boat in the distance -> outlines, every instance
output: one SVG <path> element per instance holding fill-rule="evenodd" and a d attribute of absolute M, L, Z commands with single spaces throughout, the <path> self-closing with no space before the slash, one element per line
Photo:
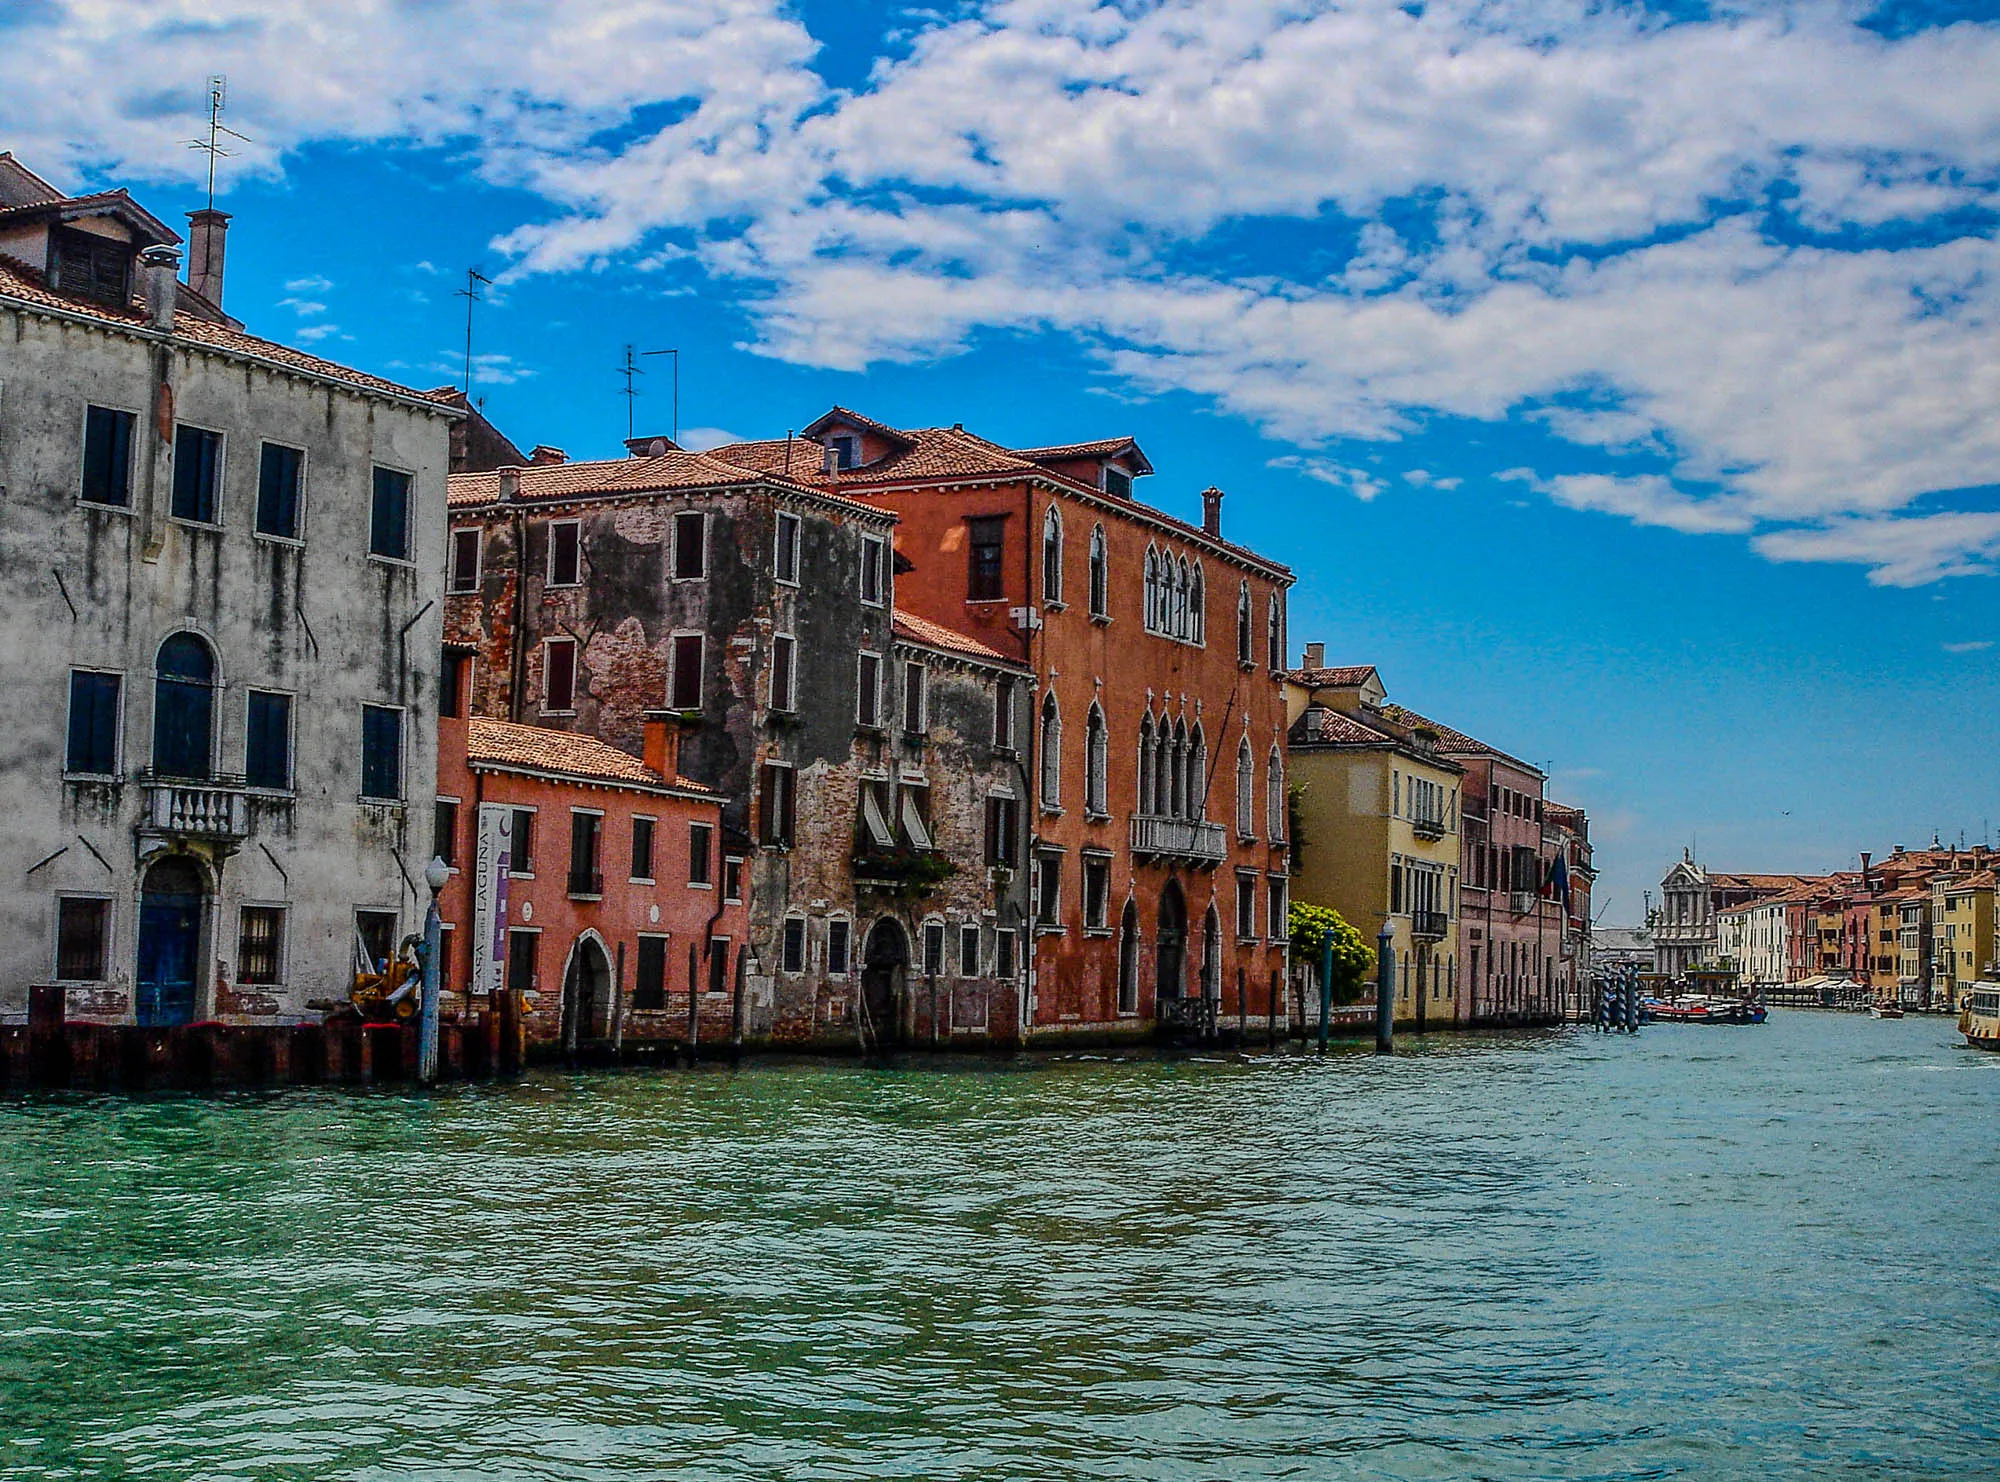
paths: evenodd
<path fill-rule="evenodd" d="M 1642 1022 L 1705 1024 L 1749 1024 L 1766 1022 L 1768 1010 L 1760 1000 L 1694 995 L 1667 999 L 1647 998 L 1642 1007 Z"/>
<path fill-rule="evenodd" d="M 1900 1019 L 1904 1017 L 1905 1010 L 1897 1002 L 1886 1000 L 1876 1001 L 1871 1010 L 1871 1016 L 1878 1019 Z"/>
<path fill-rule="evenodd" d="M 1969 1046 L 1990 1051 L 2000 1051 L 2000 984 L 1982 982 L 1974 985 L 1965 997 L 1957 1027 L 1965 1036 Z"/>

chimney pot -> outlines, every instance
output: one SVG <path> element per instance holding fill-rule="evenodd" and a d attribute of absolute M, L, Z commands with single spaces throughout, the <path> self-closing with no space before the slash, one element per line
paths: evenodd
<path fill-rule="evenodd" d="M 537 445 L 530 454 L 530 463 L 534 465 L 559 465 L 567 462 L 567 456 L 564 450 L 546 445 Z"/>
<path fill-rule="evenodd" d="M 226 234 L 231 217 L 226 213 L 210 207 L 188 213 L 190 225 L 189 244 L 188 287 L 218 309 L 222 307 Z"/>
<path fill-rule="evenodd" d="M 509 500 L 518 498 L 520 494 L 520 468 L 513 466 L 503 466 L 497 470 L 500 498 Z"/>
<path fill-rule="evenodd" d="M 1325 663 L 1325 649 L 1323 641 L 1306 644 L 1304 654 L 1304 666 L 1308 668 L 1323 668 Z"/>
<path fill-rule="evenodd" d="M 671 439 L 658 435 L 630 437 L 623 443 L 631 457 L 656 457 L 672 451 L 681 451 L 679 445 Z"/>
<path fill-rule="evenodd" d="M 678 765 L 679 721 L 678 713 L 670 710 L 647 710 L 642 712 L 643 732 L 643 760 L 646 766 L 659 774 L 669 783 L 676 778 Z"/>
<path fill-rule="evenodd" d="M 178 272 L 180 257 L 178 250 L 170 246 L 156 244 L 140 253 L 139 262 L 143 271 L 142 292 L 152 328 L 169 332 L 173 327 L 178 295 Z"/>
<path fill-rule="evenodd" d="M 1206 534 L 1219 538 L 1221 533 L 1221 508 L 1224 492 L 1214 485 L 1202 491 L 1203 511 L 1203 529 Z"/>

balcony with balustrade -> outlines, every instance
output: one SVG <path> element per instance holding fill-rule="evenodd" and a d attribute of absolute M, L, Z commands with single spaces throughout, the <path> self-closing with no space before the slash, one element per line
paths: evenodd
<path fill-rule="evenodd" d="M 1410 825 L 1412 833 L 1420 839 L 1433 840 L 1441 839 L 1447 831 L 1446 822 L 1442 815 L 1420 814 L 1411 818 Z"/>
<path fill-rule="evenodd" d="M 138 826 L 140 833 L 177 841 L 196 841 L 233 847 L 241 844 L 250 834 L 250 806 L 244 778 L 219 775 L 204 779 L 171 778 L 144 771 L 139 776 L 145 795 L 145 806 Z"/>
<path fill-rule="evenodd" d="M 1205 867 L 1218 866 L 1228 855 L 1227 833 L 1222 825 L 1204 820 L 1189 820 L 1157 815 L 1135 814 L 1130 818 L 1130 846 L 1134 856 L 1169 862 L 1183 862 Z"/>
<path fill-rule="evenodd" d="M 1419 940 L 1440 941 L 1448 934 L 1449 919 L 1445 912 L 1420 910 L 1411 912 L 1411 930 L 1413 938 Z"/>

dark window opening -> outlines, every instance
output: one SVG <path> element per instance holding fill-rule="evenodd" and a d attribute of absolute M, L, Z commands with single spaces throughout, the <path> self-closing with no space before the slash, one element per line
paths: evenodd
<path fill-rule="evenodd" d="M 92 406 L 87 408 L 86 418 L 81 496 L 85 501 L 119 507 L 129 506 L 132 445 L 136 418 L 131 412 Z"/>
<path fill-rule="evenodd" d="M 727 982 L 728 940 L 720 938 L 711 938 L 709 945 L 707 980 L 707 991 L 712 994 L 720 994 L 726 990 Z"/>
<path fill-rule="evenodd" d="M 801 524 L 798 515 L 782 512 L 776 516 L 776 543 L 774 571 L 777 580 L 790 583 L 798 581 L 798 572 Z"/>
<path fill-rule="evenodd" d="M 544 709 L 556 712 L 567 712 L 575 709 L 576 665 L 577 645 L 573 639 L 548 639 L 545 649 L 546 660 Z"/>
<path fill-rule="evenodd" d="M 247 697 L 246 753 L 245 770 L 247 784 L 254 787 L 288 790 L 292 785 L 291 723 L 291 696 L 252 690 Z"/>
<path fill-rule="evenodd" d="M 827 933 L 827 971 L 830 975 L 845 976 L 850 970 L 851 925 L 847 920 L 836 918 L 828 922 Z"/>
<path fill-rule="evenodd" d="M 632 1003 L 634 1010 L 660 1010 L 666 1007 L 666 988 L 667 938 L 654 936 L 638 938 L 636 972 Z"/>
<path fill-rule="evenodd" d="M 410 513 L 411 475 L 377 466 L 373 472 L 369 553 L 373 555 L 406 561 L 410 555 Z"/>
<path fill-rule="evenodd" d="M 66 769 L 73 773 L 108 775 L 116 772 L 121 680 L 117 675 L 72 670 Z"/>
<path fill-rule="evenodd" d="M 1132 475 L 1122 468 L 1106 465 L 1103 474 L 1103 484 L 1105 492 L 1116 497 L 1130 499 L 1132 492 Z"/>
<path fill-rule="evenodd" d="M 161 776 L 204 780 L 211 775 L 214 692 L 214 659 L 207 645 L 193 634 L 181 633 L 168 638 L 161 646 L 156 663 L 153 770 Z"/>
<path fill-rule="evenodd" d="M 510 876 L 533 876 L 533 838 L 535 813 L 522 809 L 514 809 L 512 815 L 509 832 L 509 848 L 508 869 Z"/>
<path fill-rule="evenodd" d="M 1005 597 L 1004 570 L 1004 519 L 997 517 L 982 517 L 968 520 L 969 550 L 968 599 L 975 601 L 999 600 Z"/>
<path fill-rule="evenodd" d="M 870 653 L 859 654 L 857 670 L 857 724 L 866 727 L 874 727 L 880 725 L 880 656 Z"/>
<path fill-rule="evenodd" d="M 74 982 L 100 981 L 104 978 L 107 958 L 110 902 L 102 899 L 63 897 L 59 901 L 56 977 L 61 981 Z"/>
<path fill-rule="evenodd" d="M 572 895 L 598 896 L 604 891 L 600 867 L 601 815 L 573 811 L 568 886 L 568 893 Z"/>
<path fill-rule="evenodd" d="M 672 669 L 670 683 L 670 708 L 680 711 L 698 710 L 702 706 L 704 639 L 698 634 L 675 635 L 672 648 Z"/>
<path fill-rule="evenodd" d="M 58 226 L 50 233 L 49 285 L 65 293 L 85 297 L 120 309 L 129 306 L 132 294 L 132 261 L 134 253 L 132 244 L 89 232 Z"/>
<path fill-rule="evenodd" d="M 482 531 L 473 527 L 453 530 L 450 571 L 450 591 L 454 593 L 474 593 L 480 589 L 482 538 Z"/>
<path fill-rule="evenodd" d="M 796 647 L 795 639 L 788 635 L 779 635 L 773 638 L 771 692 L 771 709 L 788 712 L 794 709 L 794 690 Z"/>
<path fill-rule="evenodd" d="M 759 810 L 763 844 L 788 848 L 792 844 L 794 835 L 794 776 L 792 767 L 766 762 L 762 773 Z"/>
<path fill-rule="evenodd" d="M 304 455 L 300 450 L 267 442 L 261 448 L 258 498 L 255 521 L 255 533 L 289 539 L 298 539 L 300 501 Z"/>
<path fill-rule="evenodd" d="M 578 584 L 581 578 L 580 522 L 564 521 L 550 525 L 549 585 L 566 586 Z"/>
<path fill-rule="evenodd" d="M 364 798 L 398 801 L 403 797 L 402 736 L 402 715 L 398 709 L 364 704 L 362 708 L 362 748 L 361 793 Z"/>
<path fill-rule="evenodd" d="M 433 855 L 449 866 L 455 866 L 457 862 L 457 827 L 459 806 L 455 801 L 440 799 L 435 802 L 433 842 Z"/>
<path fill-rule="evenodd" d="M 689 825 L 689 847 L 688 884 L 706 886 L 712 884 L 714 828 L 710 825 L 697 823 Z"/>
<path fill-rule="evenodd" d="M 442 718 L 457 718 L 463 714 L 463 705 L 461 694 L 466 673 L 470 663 L 470 656 L 463 653 L 448 651 L 442 655 L 440 671 L 439 713 Z"/>
<path fill-rule="evenodd" d="M 785 920 L 782 934 L 780 971 L 791 974 L 804 972 L 805 960 L 806 923 L 802 917 L 790 917 Z"/>
<path fill-rule="evenodd" d="M 397 944 L 397 915 L 394 911 L 357 910 L 355 914 L 356 929 L 363 954 L 374 971 L 381 972 L 394 957 Z"/>
<path fill-rule="evenodd" d="M 990 796 L 986 801 L 985 864 L 1012 867 L 1016 858 L 1018 834 L 1018 801 L 1010 797 Z"/>
<path fill-rule="evenodd" d="M 533 991 L 536 985 L 539 932 L 515 929 L 509 931 L 506 984 L 509 990 L 519 993 Z"/>
<path fill-rule="evenodd" d="M 236 975 L 238 983 L 260 986 L 274 986 L 282 982 L 284 908 L 269 906 L 244 906 L 241 911 Z"/>
<path fill-rule="evenodd" d="M 678 580 L 702 578 L 705 574 L 705 516 L 699 511 L 678 513 L 674 518 L 674 577 Z"/>
<path fill-rule="evenodd" d="M 631 879 L 649 881 L 654 878 L 654 847 L 655 827 L 654 820 L 646 818 L 634 818 L 632 825 L 632 852 L 630 873 Z"/>

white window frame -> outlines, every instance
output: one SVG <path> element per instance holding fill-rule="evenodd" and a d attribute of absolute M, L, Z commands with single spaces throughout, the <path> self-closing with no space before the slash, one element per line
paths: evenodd
<path fill-rule="evenodd" d="M 559 634 L 545 637 L 543 641 L 542 668 L 542 699 L 541 714 L 571 716 L 576 714 L 576 693 L 579 685 L 581 645 L 573 635 Z M 567 645 L 571 651 L 569 704 L 560 706 L 549 703 L 553 698 L 550 692 L 551 659 L 553 651 L 558 645 Z"/>
<path fill-rule="evenodd" d="M 1060 609 L 1066 605 L 1063 596 L 1065 574 L 1064 567 L 1066 553 L 1064 524 L 1057 503 L 1051 502 L 1046 509 L 1042 531 L 1041 550 L 1042 600 L 1044 606 Z"/>
<path fill-rule="evenodd" d="M 858 581 L 860 600 L 864 606 L 883 608 L 888 606 L 890 598 L 890 542 L 882 536 L 864 533 L 861 537 L 861 554 Z M 875 575 L 875 592 L 872 597 L 869 593 L 871 565 Z"/>
<path fill-rule="evenodd" d="M 781 510 L 776 513 L 774 527 L 773 577 L 779 584 L 794 587 L 799 586 L 801 581 L 800 566 L 803 517 L 793 511 Z M 791 574 L 789 578 L 782 573 L 788 556 Z"/>
<path fill-rule="evenodd" d="M 831 913 L 826 919 L 826 930 L 825 970 L 828 977 L 843 979 L 853 975 L 855 943 L 852 917 L 844 911 Z M 832 951 L 833 939 L 833 930 L 836 925 L 844 927 L 846 933 L 844 965 L 836 968 Z"/>
<path fill-rule="evenodd" d="M 416 565 L 417 509 L 419 497 L 419 474 L 417 470 L 372 459 L 369 464 L 368 499 L 364 540 L 367 559 L 398 567 L 412 567 Z M 410 480 L 410 496 L 405 513 L 404 541 L 409 555 L 397 557 L 372 550 L 373 527 L 374 473 L 378 469 L 403 475 Z"/>
<path fill-rule="evenodd" d="M 980 922 L 960 922 L 958 933 L 957 968 L 956 976 L 962 979 L 973 979 L 983 976 L 984 956 L 983 929 Z M 968 971 L 966 946 L 968 939 L 971 944 L 970 967 Z"/>
<path fill-rule="evenodd" d="M 119 911 L 119 901 L 113 892 L 72 889 L 59 889 L 54 894 L 55 908 L 50 914 L 47 959 L 50 965 L 50 982 L 67 986 L 99 985 L 110 981 L 118 956 L 117 930 Z M 101 977 L 88 979 L 64 978 L 59 976 L 61 939 L 61 903 L 63 899 L 99 900 L 106 904 Z"/>
<path fill-rule="evenodd" d="M 451 566 L 448 576 L 447 595 L 466 595 L 479 593 L 483 584 L 484 527 L 477 525 L 456 525 L 451 528 L 448 554 Z M 469 582 L 461 584 L 462 575 L 458 566 L 459 540 L 465 535 L 472 535 L 474 553 L 472 574 Z"/>
<path fill-rule="evenodd" d="M 706 580 L 709 574 L 711 541 L 709 511 L 697 509 L 675 510 L 671 518 L 671 544 L 669 574 L 670 581 L 676 583 Z M 684 521 L 691 517 L 698 519 L 701 532 L 701 568 L 698 575 L 689 576 L 680 574 L 681 554 L 680 546 Z"/>
<path fill-rule="evenodd" d="M 658 815 L 634 814 L 630 816 L 629 822 L 633 827 L 642 822 L 652 825 L 651 866 L 653 873 L 643 876 L 630 874 L 631 838 L 628 832 L 628 883 L 652 886 L 657 884 L 657 872 L 659 860 L 660 832 Z"/>
<path fill-rule="evenodd" d="M 772 711 L 789 714 L 797 712 L 797 636 L 790 632 L 773 633 L 771 670 L 769 689 L 769 707 Z M 779 679 L 782 672 L 785 704 L 778 704 Z M 779 657 L 781 651 L 785 656 L 785 662 L 780 666 Z M 781 639 L 786 647 L 780 648 Z"/>
<path fill-rule="evenodd" d="M 702 708 L 706 690 L 706 677 L 707 635 L 703 630 L 676 629 L 669 636 L 670 671 L 668 675 L 667 693 L 668 707 L 681 713 Z M 695 704 L 691 707 L 674 706 L 673 702 L 679 691 L 681 640 L 688 638 L 698 639 L 697 650 L 698 655 Z"/>
<path fill-rule="evenodd" d="M 307 495 L 311 456 L 310 450 L 268 438 L 258 438 L 259 460 L 257 482 L 251 502 L 250 525 L 253 538 L 281 545 L 300 547 L 306 543 Z M 280 447 L 299 455 L 299 474 L 296 507 L 296 533 L 290 537 L 257 529 L 257 508 L 261 498 L 261 469 L 262 451 L 265 446 Z"/>
<path fill-rule="evenodd" d="M 1236 934 L 1239 941 L 1258 941 L 1257 916 L 1257 873 L 1251 870 L 1238 870 L 1235 877 L 1236 898 L 1233 903 Z"/>
<path fill-rule="evenodd" d="M 576 517 L 549 521 L 547 525 L 547 545 L 545 565 L 545 587 L 561 590 L 584 586 L 584 564 L 582 546 L 582 520 Z M 560 527 L 575 530 L 576 552 L 576 574 L 574 580 L 564 582 L 556 580 L 556 532 Z"/>
<path fill-rule="evenodd" d="M 126 739 L 126 704 L 128 697 L 125 671 L 97 666 L 71 665 L 65 670 L 64 707 L 64 721 L 62 733 L 63 774 L 65 778 L 116 778 L 123 775 Z M 74 684 L 71 676 L 78 672 L 113 676 L 118 682 L 118 698 L 111 772 L 71 772 L 68 767 L 68 749 L 74 701 Z"/>
<path fill-rule="evenodd" d="M 196 529 L 222 530 L 227 468 L 232 439 L 226 430 L 204 426 L 199 423 L 176 419 L 173 429 L 174 439 L 171 445 L 170 472 L 166 481 L 165 513 L 171 522 Z M 216 459 L 214 519 L 203 521 L 172 513 L 173 485 L 178 473 L 178 434 L 184 428 L 209 434 L 220 440 Z"/>
<path fill-rule="evenodd" d="M 1089 547 L 1088 592 L 1089 615 L 1092 619 L 1103 622 L 1110 622 L 1108 540 L 1101 522 L 1093 526 Z"/>
<path fill-rule="evenodd" d="M 1080 912 L 1084 934 L 1092 936 L 1111 935 L 1114 929 L 1110 925 L 1113 856 L 1109 851 L 1088 850 L 1080 852 L 1079 884 Z M 1103 871 L 1104 893 L 1098 904 L 1103 912 L 1100 920 L 1092 921 L 1091 916 L 1090 875 L 1093 869 Z"/>
<path fill-rule="evenodd" d="M 923 735 L 928 731 L 928 667 L 923 660 L 906 658 L 902 661 L 903 667 L 900 707 L 903 711 L 902 728 L 906 734 Z M 916 716 L 909 715 L 910 684 L 913 671 L 916 679 Z"/>
<path fill-rule="evenodd" d="M 713 822 L 692 818 L 687 825 L 686 847 L 684 857 L 691 868 L 694 857 L 693 845 L 697 831 L 706 831 L 707 839 L 704 861 L 709 877 L 707 881 L 697 881 L 691 877 L 685 882 L 687 889 L 713 892 L 720 887 L 715 877 L 719 862 L 719 831 Z"/>
<path fill-rule="evenodd" d="M 236 932 L 231 943 L 233 982 L 241 984 L 243 920 L 244 912 L 250 909 L 277 910 L 281 917 L 278 946 L 277 978 L 273 983 L 245 985 L 255 989 L 281 991 L 291 983 L 290 950 L 292 944 L 291 917 L 292 903 L 284 900 L 246 899 L 239 903 L 236 914 Z"/>
<path fill-rule="evenodd" d="M 80 412 L 77 427 L 77 469 L 74 502 L 93 510 L 117 512 L 130 515 L 134 512 L 137 493 L 136 478 L 141 440 L 147 426 L 148 416 L 139 408 L 122 406 L 100 401 L 87 401 Z M 126 502 L 120 506 L 86 498 L 84 494 L 84 453 L 88 445 L 88 414 L 92 408 L 129 415 L 133 420 L 132 436 L 128 446 L 125 474 Z"/>
<path fill-rule="evenodd" d="M 857 686 L 855 724 L 859 727 L 871 730 L 883 730 L 881 686 L 882 678 L 882 653 L 864 649 L 857 652 L 856 674 Z M 870 688 L 866 681 L 866 674 L 871 660 L 873 664 L 874 681 L 869 711 L 864 714 L 862 703 Z"/>
<path fill-rule="evenodd" d="M 780 975 L 793 977 L 802 975 L 809 970 L 811 962 L 811 936 L 808 918 L 801 912 L 789 911 L 781 918 L 778 951 L 777 971 Z M 798 925 L 800 949 L 798 967 L 788 966 L 786 960 L 791 928 L 794 921 Z"/>

